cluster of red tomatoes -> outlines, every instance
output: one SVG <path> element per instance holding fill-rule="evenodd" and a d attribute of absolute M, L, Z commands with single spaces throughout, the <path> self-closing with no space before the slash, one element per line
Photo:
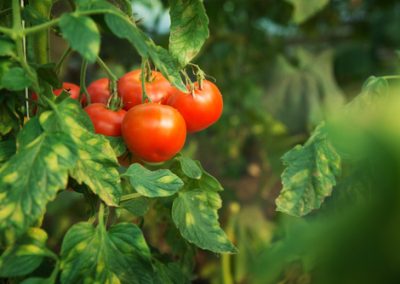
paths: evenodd
<path fill-rule="evenodd" d="M 174 88 L 162 74 L 153 70 L 149 81 L 145 82 L 145 89 L 150 102 L 142 102 L 142 94 L 141 69 L 129 72 L 118 80 L 117 90 L 123 104 L 123 109 L 113 110 L 107 107 L 110 98 L 109 79 L 103 78 L 93 82 L 88 86 L 87 90 L 90 96 L 91 102 L 85 109 L 92 121 L 96 132 L 107 136 L 122 136 L 129 151 L 142 160 L 149 162 L 162 162 L 170 159 L 178 153 L 184 146 L 187 132 L 197 132 L 208 127 L 217 121 L 222 114 L 223 104 L 222 96 L 216 85 L 209 81 L 203 80 L 200 87 L 196 82 L 193 87 L 188 88 L 188 93 L 184 93 Z M 80 90 L 79 86 L 69 83 L 63 83 L 63 89 L 69 90 L 71 98 L 78 99 Z M 62 90 L 54 90 L 57 96 Z"/>

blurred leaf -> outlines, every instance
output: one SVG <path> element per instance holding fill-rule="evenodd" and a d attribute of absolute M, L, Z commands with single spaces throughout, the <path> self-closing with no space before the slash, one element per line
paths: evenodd
<path fill-rule="evenodd" d="M 3 87 L 12 91 L 19 91 L 24 89 L 30 86 L 32 83 L 29 77 L 26 73 L 25 70 L 19 67 L 12 67 L 14 68 L 10 68 L 7 72 L 5 72 L 1 79 L 1 84 Z"/>
<path fill-rule="evenodd" d="M 122 137 L 116 137 L 108 136 L 104 136 L 109 142 L 114 151 L 116 156 L 118 157 L 122 155 L 126 152 L 127 149 Z"/>
<path fill-rule="evenodd" d="M 43 133 L 27 144 L 19 143 L 17 153 L 0 168 L 0 194 L 2 197 L 0 200 L 0 234 L 2 241 L 12 242 L 17 236 L 21 234 L 44 214 L 47 203 L 55 198 L 57 191 L 66 187 L 68 176 L 68 171 L 74 167 L 77 159 L 76 145 L 69 135 L 61 132 Z M 30 136 L 29 131 L 35 131 L 34 127 L 30 127 L 38 119 L 32 118 L 29 123 L 25 125 L 21 132 L 22 136 Z"/>
<path fill-rule="evenodd" d="M 22 15 L 24 20 L 28 22 L 32 25 L 36 25 L 41 24 L 48 21 L 40 12 L 30 5 L 26 5 L 22 11 Z"/>
<path fill-rule="evenodd" d="M 0 141 L 0 165 L 4 162 L 8 160 L 9 158 L 15 154 L 16 150 L 16 144 L 14 139 L 9 139 L 11 140 Z"/>
<path fill-rule="evenodd" d="M 51 284 L 55 283 L 55 280 L 51 278 L 47 278 L 31 277 L 33 278 L 29 278 L 24 280 L 19 284 Z"/>
<path fill-rule="evenodd" d="M 177 198 L 174 200 L 172 210 L 172 217 L 175 224 L 184 238 L 188 241 L 203 249 L 206 249 L 218 253 L 235 253 L 236 249 L 228 239 L 224 231 L 220 228 L 217 211 L 222 206 L 220 196 L 215 192 L 210 190 L 195 189 L 188 191 L 180 192 Z"/>
<path fill-rule="evenodd" d="M 141 31 L 134 23 L 124 16 L 118 16 L 114 14 L 106 14 L 105 19 L 108 26 L 113 33 L 120 38 L 127 39 L 136 49 L 140 55 L 145 58 L 150 57 L 158 70 L 176 87 L 182 91 L 186 91 L 186 86 L 184 85 L 180 76 L 180 66 L 178 62 L 168 51 L 161 47 L 154 44 L 154 42 Z"/>
<path fill-rule="evenodd" d="M 293 216 L 302 216 L 307 214 L 313 210 L 319 208 L 326 197 L 330 195 L 334 186 L 336 185 L 336 177 L 340 174 L 341 168 L 341 161 L 340 157 L 329 141 L 326 132 L 324 124 L 321 124 L 314 132 L 304 146 L 298 145 L 284 155 L 282 159 L 286 167 L 282 175 L 282 179 L 283 187 L 278 198 L 276 200 L 277 210 Z"/>
<path fill-rule="evenodd" d="M 284 57 L 278 57 L 274 69 L 267 92 L 269 95 L 265 100 L 265 107 L 272 113 L 274 117 L 281 121 L 287 126 L 291 133 L 305 133 L 312 129 L 330 114 L 343 104 L 343 95 L 336 83 L 333 74 L 332 58 L 333 54 L 330 50 L 321 53 L 317 57 L 302 49 L 297 50 L 298 67 L 293 66 Z"/>
<path fill-rule="evenodd" d="M 38 65 L 34 66 L 39 77 L 43 80 L 50 84 L 52 87 L 57 88 L 61 88 L 62 84 L 58 77 L 58 76 L 55 69 L 56 69 L 56 65 L 53 63 L 47 63 L 49 64 Z"/>
<path fill-rule="evenodd" d="M 91 224 L 83 222 L 77 224 L 70 228 L 64 238 L 61 250 L 61 282 L 66 284 L 71 283 L 120 283 L 124 284 L 147 283 L 151 283 L 153 271 L 150 258 L 150 252 L 140 229 L 135 224 L 121 223 L 112 226 L 106 231 L 104 227 L 100 225 L 96 228 Z"/>
<path fill-rule="evenodd" d="M 70 175 L 80 184 L 83 182 L 109 206 L 117 206 L 122 190 L 120 184 L 117 159 L 114 152 L 109 143 L 103 136 L 92 133 L 93 127 L 88 116 L 74 99 L 67 98 L 55 106 L 56 110 L 44 112 L 39 119 L 43 127 L 49 131 L 62 130 L 70 134 L 78 149 L 78 159 L 74 168 L 70 170 Z"/>
<path fill-rule="evenodd" d="M 135 216 L 140 217 L 145 215 L 149 209 L 150 207 L 150 199 L 145 197 L 140 197 L 136 198 L 121 202 L 120 207 L 128 211 Z"/>
<path fill-rule="evenodd" d="M 285 0 L 290 3 L 294 6 L 294 11 L 292 17 L 293 22 L 297 24 L 301 24 L 302 23 L 317 13 L 325 7 L 329 2 L 329 0 Z"/>
<path fill-rule="evenodd" d="M 11 60 L 5 59 L 0 58 L 0 90 L 6 87 L 2 84 L 2 78 L 9 70 L 12 64 Z"/>
<path fill-rule="evenodd" d="M 149 170 L 137 163 L 133 163 L 127 170 L 123 175 L 129 178 L 130 183 L 134 188 L 137 192 L 144 196 L 152 198 L 155 197 L 161 197 L 170 196 L 176 193 L 183 185 L 183 181 L 169 170 L 163 169 L 153 171 Z"/>
<path fill-rule="evenodd" d="M 196 162 L 196 161 L 184 156 L 179 156 L 177 159 L 179 162 L 182 170 L 184 174 L 190 178 L 195 179 L 200 179 L 202 176 L 202 170 Z"/>
<path fill-rule="evenodd" d="M 163 263 L 157 260 L 154 260 L 156 270 L 155 277 L 155 284 L 189 284 L 190 280 L 184 274 L 180 267 L 177 263 L 169 262 L 171 263 Z"/>
<path fill-rule="evenodd" d="M 84 16 L 78 16 L 71 14 L 66 13 L 62 15 L 60 21 L 59 25 L 61 29 L 63 37 L 67 40 L 71 47 L 77 51 L 86 59 L 90 62 L 94 62 L 99 52 L 100 46 L 100 35 L 96 24 L 91 18 Z"/>
<path fill-rule="evenodd" d="M 47 233 L 41 229 L 37 228 L 30 228 L 17 242 L 6 249 L 0 257 L 0 277 L 13 277 L 25 275 L 35 270 L 41 263 L 44 256 L 48 255 L 46 247 Z"/>
<path fill-rule="evenodd" d="M 13 41 L 5 37 L 0 37 L 0 56 L 15 56 L 16 54 L 16 49 L 15 45 Z"/>
<path fill-rule="evenodd" d="M 200 50 L 205 41 L 209 37 L 208 24 L 208 19 L 202 0 L 170 0 L 170 14 L 171 22 L 169 44 L 169 49 L 172 55 L 178 59 L 182 67 L 183 67 L 193 59 Z"/>

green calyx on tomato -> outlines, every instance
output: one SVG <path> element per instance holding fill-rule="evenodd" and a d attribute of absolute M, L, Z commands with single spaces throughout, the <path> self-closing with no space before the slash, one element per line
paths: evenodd
<path fill-rule="evenodd" d="M 176 155 L 184 146 L 186 138 L 186 125 L 184 120 L 180 113 L 175 109 L 169 106 L 155 103 L 147 103 L 133 106 L 127 113 L 122 123 L 122 136 L 127 147 L 134 155 L 147 162 L 156 163 L 167 161 Z"/>
<path fill-rule="evenodd" d="M 137 105 L 142 104 L 142 94 L 141 69 L 137 69 L 127 73 L 118 80 L 118 91 L 123 101 L 124 109 L 128 110 L 133 107 Z M 147 96 L 151 102 L 156 103 L 163 103 L 168 97 L 173 89 L 171 85 L 167 79 L 159 72 L 155 71 L 151 71 L 145 78 L 145 89 Z"/>

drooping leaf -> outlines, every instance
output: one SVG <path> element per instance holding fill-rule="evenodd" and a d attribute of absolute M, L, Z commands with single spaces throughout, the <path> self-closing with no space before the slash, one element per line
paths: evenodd
<path fill-rule="evenodd" d="M 137 192 L 144 196 L 152 198 L 153 197 L 161 197 L 170 196 L 176 193 L 183 185 L 183 181 L 169 170 L 166 169 L 162 169 L 154 171 L 149 170 L 137 163 L 133 163 L 127 170 L 123 175 L 129 178 L 130 183 Z"/>
<path fill-rule="evenodd" d="M 107 14 L 105 17 L 105 21 L 112 32 L 119 38 L 127 39 L 136 49 L 141 56 L 145 58 L 151 58 L 157 69 L 176 87 L 185 92 L 187 90 L 181 79 L 179 71 L 181 70 L 179 63 L 168 51 L 161 47 L 154 44 L 154 42 L 139 29 L 130 19 L 123 15 Z"/>
<path fill-rule="evenodd" d="M 340 174 L 341 168 L 341 161 L 340 157 L 330 142 L 323 124 L 321 124 L 316 130 L 304 146 L 298 145 L 284 155 L 282 159 L 286 167 L 282 175 L 283 188 L 279 196 L 276 201 L 277 210 L 295 216 L 302 216 L 307 214 L 313 210 L 319 208 L 324 200 L 331 194 L 333 188 L 336 184 L 336 177 Z"/>
<path fill-rule="evenodd" d="M 17 153 L 1 166 L 0 171 L 0 239 L 3 241 L 11 242 L 41 217 L 45 211 L 47 203 L 54 199 L 58 190 L 65 188 L 68 176 L 68 171 L 74 167 L 77 157 L 76 145 L 69 135 L 61 132 L 46 133 L 44 132 L 28 144 L 23 144 L 19 143 Z M 24 132 L 30 132 L 31 128 L 26 125 L 22 131 L 22 135 L 30 136 Z"/>
<path fill-rule="evenodd" d="M 121 189 L 118 169 L 118 165 L 115 154 L 108 141 L 101 135 L 93 134 L 93 127 L 87 115 L 82 109 L 77 102 L 68 98 L 56 105 L 54 110 L 45 112 L 40 116 L 40 121 L 44 129 L 51 131 L 62 129 L 69 134 L 78 147 L 78 159 L 74 168 L 70 170 L 70 174 L 79 184 L 84 183 L 109 206 L 117 206 L 122 191 Z"/>
<path fill-rule="evenodd" d="M 185 175 L 193 179 L 200 179 L 202 176 L 202 170 L 200 166 L 193 160 L 189 158 L 182 156 L 181 156 L 176 159 L 179 161 L 182 170 Z"/>
<path fill-rule="evenodd" d="M 6 249 L 0 257 L 0 277 L 14 277 L 28 274 L 36 269 L 41 263 L 44 257 L 48 255 L 46 247 L 47 233 L 41 229 L 37 228 L 30 228 L 17 242 Z"/>
<path fill-rule="evenodd" d="M 11 68 L 2 76 L 1 80 L 1 84 L 3 87 L 12 91 L 19 91 L 30 86 L 32 83 L 29 77 L 25 71 L 25 70 L 20 67 L 15 67 Z"/>
<path fill-rule="evenodd" d="M 217 192 L 208 190 L 196 189 L 188 191 L 180 192 L 177 198 L 174 200 L 172 210 L 172 217 L 175 224 L 184 238 L 188 241 L 203 249 L 209 250 L 218 253 L 232 253 L 236 252 L 236 248 L 234 246 L 228 239 L 224 231 L 220 228 L 217 211 L 221 206 L 221 199 Z"/>
<path fill-rule="evenodd" d="M 67 232 L 63 241 L 61 252 L 61 283 L 125 283 L 129 284 L 142 283 L 152 283 L 152 275 L 153 271 L 150 258 L 150 252 L 141 231 L 136 225 L 127 223 L 120 223 L 110 227 L 107 232 L 100 224 L 96 229 L 92 224 L 83 222 L 75 225 Z"/>
<path fill-rule="evenodd" d="M 96 23 L 89 17 L 83 16 L 79 16 L 72 14 L 65 13 L 61 18 L 59 25 L 61 29 L 63 37 L 67 40 L 71 47 L 77 51 L 86 59 L 90 62 L 94 62 L 99 52 L 100 46 L 100 35 Z"/>
<path fill-rule="evenodd" d="M 144 216 L 146 214 L 150 207 L 150 199 L 146 197 L 139 197 L 133 199 L 122 202 L 121 201 L 120 207 L 126 210 L 135 216 L 140 217 L 140 216 Z"/>
<path fill-rule="evenodd" d="M 182 67 L 183 67 L 193 59 L 200 50 L 205 41 L 209 37 L 208 24 L 208 19 L 202 0 L 170 0 L 170 14 L 171 22 L 169 44 L 169 49 L 172 55 L 178 59 Z"/>
<path fill-rule="evenodd" d="M 329 2 L 329 0 L 286 0 L 294 6 L 294 11 L 292 17 L 292 21 L 297 24 L 301 24 L 324 8 Z"/>

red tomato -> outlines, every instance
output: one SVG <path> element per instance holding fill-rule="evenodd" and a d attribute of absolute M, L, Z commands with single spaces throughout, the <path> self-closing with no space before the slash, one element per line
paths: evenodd
<path fill-rule="evenodd" d="M 195 85 L 195 89 L 193 93 L 184 93 L 178 90 L 176 90 L 167 100 L 165 103 L 175 108 L 181 113 L 185 120 L 188 132 L 196 132 L 204 129 L 215 123 L 221 116 L 223 108 L 223 100 L 220 92 L 216 85 L 209 81 L 203 79 L 203 85 L 201 90 L 196 82 Z"/>
<path fill-rule="evenodd" d="M 60 89 L 53 90 L 53 93 L 57 96 L 59 96 L 63 90 L 65 90 L 70 93 L 70 97 L 73 99 L 78 99 L 79 97 L 80 91 L 80 87 L 77 85 L 73 83 L 64 82 L 62 85 L 62 88 Z"/>
<path fill-rule="evenodd" d="M 183 117 L 172 107 L 155 103 L 146 103 L 131 108 L 127 113 L 122 123 L 122 135 L 128 149 L 134 154 L 145 161 L 150 162 L 162 162 L 170 159 L 181 150 L 184 145 L 186 138 L 186 126 Z"/>
<path fill-rule="evenodd" d="M 119 79 L 118 84 L 118 91 L 121 97 L 124 104 L 124 108 L 128 110 L 136 105 L 142 104 L 141 70 L 139 69 L 127 73 Z M 153 103 L 163 102 L 169 95 L 172 90 L 172 85 L 167 81 L 161 73 L 156 71 L 152 71 L 152 78 L 151 82 L 146 82 L 145 87 L 147 95 Z"/>
<path fill-rule="evenodd" d="M 91 103 L 100 103 L 107 104 L 110 96 L 109 83 L 109 79 L 107 78 L 102 78 L 93 82 L 88 86 L 87 90 L 89 94 L 91 99 Z M 86 99 L 83 95 L 83 100 L 82 100 L 85 104 L 86 100 Z"/>
<path fill-rule="evenodd" d="M 91 120 L 94 126 L 96 133 L 101 134 L 108 136 L 121 136 L 121 124 L 125 115 L 126 115 L 126 111 L 122 109 L 117 111 L 109 110 L 105 104 L 98 103 L 94 103 L 84 108 Z"/>
<path fill-rule="evenodd" d="M 70 97 L 73 99 L 77 99 L 79 98 L 80 88 L 79 86 L 73 83 L 65 82 L 64 82 L 61 89 L 57 89 L 53 90 L 54 95 L 59 96 L 63 90 L 65 90 L 70 93 Z M 37 96 L 36 93 L 33 92 L 32 94 L 32 98 L 33 100 L 37 100 Z"/>

